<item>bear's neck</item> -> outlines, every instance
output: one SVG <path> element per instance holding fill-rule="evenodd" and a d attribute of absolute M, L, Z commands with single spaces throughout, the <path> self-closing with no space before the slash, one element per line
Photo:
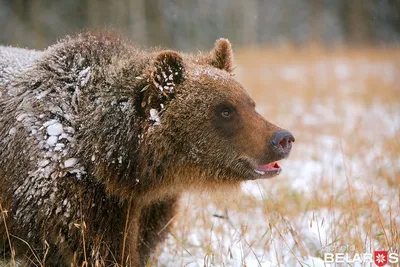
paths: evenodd
<path fill-rule="evenodd" d="M 154 186 L 164 183 L 166 174 L 167 162 L 172 157 L 170 152 L 158 147 L 158 143 L 150 141 L 150 134 L 158 125 L 151 119 L 150 110 L 159 107 L 162 100 L 159 95 L 158 89 L 149 86 L 147 67 L 141 63 L 150 59 L 128 60 L 114 57 L 110 65 L 101 68 L 91 67 L 91 78 L 80 90 L 79 108 L 76 114 L 77 134 L 76 151 L 83 164 L 87 167 L 87 173 L 95 179 L 101 178 L 100 182 L 104 183 L 109 193 L 128 199 L 133 195 L 139 195 Z"/>

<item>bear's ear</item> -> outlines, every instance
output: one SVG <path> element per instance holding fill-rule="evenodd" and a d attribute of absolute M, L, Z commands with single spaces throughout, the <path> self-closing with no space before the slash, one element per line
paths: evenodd
<path fill-rule="evenodd" d="M 234 59 L 234 57 L 231 44 L 229 40 L 221 38 L 222 39 L 218 39 L 215 43 L 214 49 L 212 51 L 210 56 L 209 63 L 210 64 L 215 67 L 225 71 L 230 72 L 229 73 L 233 71 Z"/>
<path fill-rule="evenodd" d="M 182 57 L 178 53 L 174 51 L 163 51 L 158 54 L 154 60 L 154 65 L 153 71 L 151 75 L 152 76 L 153 84 L 162 91 L 173 92 L 175 85 L 184 82 L 184 66 Z"/>

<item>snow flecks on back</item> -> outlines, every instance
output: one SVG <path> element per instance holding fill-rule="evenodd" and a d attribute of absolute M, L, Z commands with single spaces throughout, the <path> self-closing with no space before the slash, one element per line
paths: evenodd
<path fill-rule="evenodd" d="M 158 125 L 160 124 L 160 120 L 159 113 L 156 109 L 150 109 L 150 116 L 149 120 L 154 122 L 153 126 L 154 125 Z"/>
<path fill-rule="evenodd" d="M 86 84 L 89 80 L 91 76 L 91 71 L 90 73 L 91 67 L 89 66 L 78 73 L 78 77 L 80 82 L 80 86 L 82 86 L 82 87 L 86 85 Z"/>
<path fill-rule="evenodd" d="M 45 119 L 46 116 L 40 118 L 30 114 L 22 114 L 17 116 L 17 120 L 23 123 L 26 129 L 30 131 L 28 138 L 32 139 L 32 143 L 36 143 L 38 153 L 32 160 L 37 160 L 36 168 L 30 171 L 22 184 L 14 191 L 14 195 L 17 199 L 21 199 L 20 209 L 16 210 L 16 217 L 23 222 L 28 222 L 30 218 L 28 214 L 21 211 L 30 205 L 38 205 L 41 211 L 48 216 L 52 213 L 51 208 L 55 204 L 50 202 L 55 200 L 55 195 L 58 190 L 58 179 L 73 179 L 70 177 L 74 177 L 79 180 L 85 173 L 83 166 L 79 164 L 78 159 L 70 156 L 71 150 L 75 144 L 73 128 L 69 126 L 69 123 L 62 123 L 57 119 Z M 67 204 L 66 208 L 58 207 L 57 211 L 63 210 L 65 218 L 70 213 Z M 44 197 L 47 195 L 54 196 L 49 198 Z M 33 132 L 32 129 L 38 129 Z M 35 201 L 45 199 L 44 201 Z"/>
<path fill-rule="evenodd" d="M 14 198 L 21 200 L 15 214 L 17 220 L 26 224 L 31 220 L 29 213 L 24 212 L 27 208 L 41 211 L 43 215 L 50 216 L 54 212 L 65 217 L 64 224 L 70 224 L 69 219 L 71 213 L 71 200 L 67 200 L 68 204 L 59 203 L 59 184 L 62 184 L 61 179 L 75 179 L 78 181 L 82 179 L 86 173 L 85 169 L 78 159 L 75 155 L 74 148 L 76 144 L 75 135 L 75 118 L 71 109 L 65 104 L 70 100 L 74 108 L 74 103 L 78 105 L 79 92 L 85 88 L 84 87 L 91 77 L 91 67 L 78 64 L 75 68 L 75 82 L 68 84 L 68 88 L 47 88 L 43 86 L 35 91 L 31 100 L 41 105 L 41 112 L 37 114 L 30 112 L 33 102 L 23 103 L 16 113 L 15 117 L 17 124 L 21 124 L 28 134 L 26 138 L 28 138 L 34 155 L 31 160 L 37 164 L 28 172 L 22 183 L 18 184 L 14 190 Z M 53 98 L 53 97 L 53 91 L 58 91 L 57 95 L 67 101 L 60 106 L 56 103 L 60 101 Z M 9 136 L 16 135 L 22 128 L 14 127 L 9 130 Z M 58 73 L 63 72 L 59 69 Z M 70 88 L 74 91 L 72 94 Z"/>
<path fill-rule="evenodd" d="M 70 158 L 64 161 L 64 166 L 65 168 L 69 168 L 75 166 L 77 162 L 77 159 L 75 158 Z"/>
<path fill-rule="evenodd" d="M 56 120 L 52 120 L 47 122 L 42 126 L 46 127 L 47 131 L 47 134 L 50 136 L 58 136 L 62 134 L 63 132 L 63 127 L 61 123 L 60 123 Z"/>
<path fill-rule="evenodd" d="M 16 133 L 16 129 L 17 128 L 13 127 L 9 130 L 9 135 L 14 135 Z"/>

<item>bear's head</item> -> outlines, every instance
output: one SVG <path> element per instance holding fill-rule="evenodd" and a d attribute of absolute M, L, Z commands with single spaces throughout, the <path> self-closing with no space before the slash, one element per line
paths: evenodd
<path fill-rule="evenodd" d="M 151 123 L 146 139 L 150 140 L 144 145 L 157 147 L 158 151 L 154 160 L 158 162 L 169 162 L 168 166 L 170 174 L 176 174 L 176 180 L 186 175 L 185 183 L 207 183 L 214 185 L 218 183 L 237 183 L 241 181 L 274 177 L 280 173 L 281 169 L 277 161 L 287 157 L 290 152 L 294 138 L 292 134 L 271 123 L 262 117 L 255 109 L 255 103 L 243 87 L 232 75 L 233 67 L 233 54 L 230 42 L 225 39 L 219 39 L 209 55 L 192 56 L 178 53 L 173 51 L 162 51 L 155 54 L 150 77 L 152 87 L 165 101 L 156 105 L 150 111 L 148 116 Z"/>

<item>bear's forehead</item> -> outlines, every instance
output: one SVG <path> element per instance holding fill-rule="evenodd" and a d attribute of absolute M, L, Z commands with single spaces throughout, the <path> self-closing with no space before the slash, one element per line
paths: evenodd
<path fill-rule="evenodd" d="M 193 69 L 192 74 L 190 78 L 195 80 L 200 83 L 209 85 L 212 84 L 212 90 L 215 90 L 219 95 L 230 99 L 234 102 L 245 104 L 248 104 L 254 107 L 255 103 L 248 93 L 239 82 L 234 79 L 233 75 L 223 70 L 211 67 L 205 66 L 200 66 Z"/>
<path fill-rule="evenodd" d="M 192 78 L 195 79 L 200 79 L 209 78 L 216 81 L 226 82 L 227 80 L 232 79 L 231 75 L 225 71 L 220 70 L 216 68 L 205 66 L 198 66 L 193 69 L 192 74 Z"/>

